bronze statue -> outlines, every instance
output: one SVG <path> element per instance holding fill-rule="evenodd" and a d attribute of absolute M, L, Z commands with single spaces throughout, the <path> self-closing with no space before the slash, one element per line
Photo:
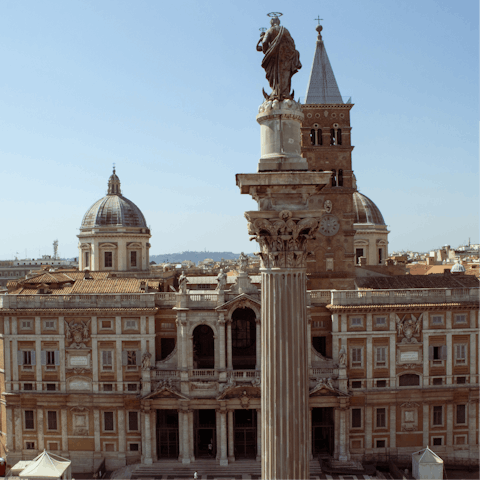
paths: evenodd
<path fill-rule="evenodd" d="M 261 37 L 257 45 L 257 50 L 261 51 L 265 54 L 262 62 L 262 66 L 265 70 L 269 84 L 272 89 L 272 93 L 268 96 L 264 90 L 264 95 L 267 100 L 274 100 L 293 99 L 294 92 L 290 92 L 291 86 L 291 78 L 302 66 L 299 59 L 299 52 L 296 50 L 294 41 L 286 28 L 280 25 L 280 21 L 278 17 L 279 13 L 271 13 L 271 28 L 265 32 L 261 32 Z"/>

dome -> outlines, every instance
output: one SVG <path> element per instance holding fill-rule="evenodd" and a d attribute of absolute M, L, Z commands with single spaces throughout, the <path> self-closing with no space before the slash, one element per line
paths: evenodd
<path fill-rule="evenodd" d="M 114 170 L 108 181 L 108 194 L 104 197 L 93 204 L 83 217 L 81 229 L 108 226 L 141 227 L 147 228 L 145 219 L 141 211 L 133 202 L 126 198 L 121 194 L 120 181 Z"/>
<path fill-rule="evenodd" d="M 354 223 L 366 224 L 385 225 L 383 217 L 380 211 L 373 201 L 364 195 L 356 191 L 353 195 L 353 200 L 355 212 L 355 216 Z"/>
<path fill-rule="evenodd" d="M 465 268 L 462 264 L 457 261 L 453 267 L 452 266 L 451 273 L 463 273 L 466 271 Z"/>

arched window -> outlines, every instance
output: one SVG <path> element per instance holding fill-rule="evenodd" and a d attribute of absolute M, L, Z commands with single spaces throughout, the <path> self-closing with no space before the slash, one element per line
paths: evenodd
<path fill-rule="evenodd" d="M 316 133 L 315 129 L 311 129 L 310 135 L 311 145 L 315 145 L 316 143 Z"/>
<path fill-rule="evenodd" d="M 323 145 L 322 129 L 317 129 L 317 145 Z"/>
<path fill-rule="evenodd" d="M 336 136 L 336 144 L 338 145 L 342 145 L 342 136 L 341 129 L 337 129 Z"/>
<path fill-rule="evenodd" d="M 337 143 L 335 143 L 336 141 L 335 134 L 335 130 L 332 128 L 330 132 L 330 145 L 333 146 Z"/>
<path fill-rule="evenodd" d="M 333 174 L 332 175 L 332 187 L 333 187 L 337 186 L 336 175 L 336 170 L 334 169 L 332 169 Z"/>
<path fill-rule="evenodd" d="M 343 169 L 339 169 L 338 174 L 338 186 L 343 186 Z"/>
<path fill-rule="evenodd" d="M 214 369 L 214 336 L 213 331 L 208 325 L 198 325 L 193 332 L 193 352 L 194 368 Z"/>

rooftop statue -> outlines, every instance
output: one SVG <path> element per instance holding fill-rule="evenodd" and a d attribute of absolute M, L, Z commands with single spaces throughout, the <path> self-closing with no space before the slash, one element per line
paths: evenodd
<path fill-rule="evenodd" d="M 271 18 L 271 28 L 266 31 L 261 33 L 261 37 L 257 45 L 257 51 L 261 51 L 265 54 L 262 62 L 262 66 L 265 70 L 269 84 L 272 89 L 272 93 L 268 95 L 263 91 L 264 96 L 268 100 L 274 100 L 293 99 L 294 92 L 290 92 L 291 88 L 291 78 L 302 66 L 299 59 L 299 52 L 296 50 L 294 41 L 286 28 L 280 25 L 280 21 L 278 17 L 281 13 L 273 13 L 268 14 Z"/>

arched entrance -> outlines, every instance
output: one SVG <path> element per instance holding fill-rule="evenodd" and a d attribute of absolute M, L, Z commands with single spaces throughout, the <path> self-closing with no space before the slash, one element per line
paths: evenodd
<path fill-rule="evenodd" d="M 250 308 L 237 308 L 232 315 L 232 322 L 231 326 L 232 332 L 232 361 L 233 369 L 241 370 L 250 369 L 255 369 L 256 363 L 256 316 L 254 311 Z"/>
<path fill-rule="evenodd" d="M 214 334 L 212 329 L 206 325 L 198 325 L 193 332 L 193 354 L 194 368 L 203 369 L 211 369 L 215 368 L 215 361 Z"/>

